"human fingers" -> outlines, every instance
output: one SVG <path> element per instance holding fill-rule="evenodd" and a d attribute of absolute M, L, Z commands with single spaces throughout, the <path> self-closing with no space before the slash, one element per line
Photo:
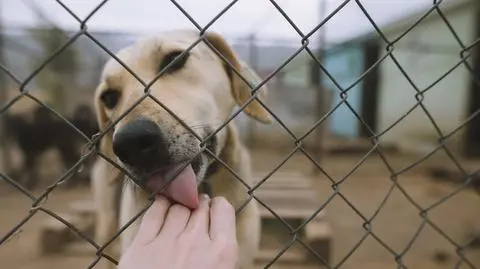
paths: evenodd
<path fill-rule="evenodd" d="M 173 204 L 168 211 L 164 224 L 160 232 L 161 236 L 158 238 L 163 237 L 176 238 L 183 232 L 189 220 L 191 214 L 191 210 L 184 206 L 180 204 Z"/>
<path fill-rule="evenodd" d="M 162 196 L 158 196 L 150 207 L 145 213 L 143 217 L 134 241 L 134 244 L 142 244 L 142 245 L 150 243 L 157 235 L 161 229 L 165 219 L 168 210 L 171 204 L 168 199 Z"/>
<path fill-rule="evenodd" d="M 235 217 L 235 211 L 233 207 L 225 198 L 221 197 L 216 197 L 212 199 L 210 211 L 210 229 L 209 233 L 212 240 L 215 240 L 219 238 L 230 240 L 236 240 Z"/>
<path fill-rule="evenodd" d="M 210 217 L 209 213 L 210 205 L 210 199 L 208 195 L 204 194 L 200 197 L 200 205 L 196 210 L 192 212 L 190 219 L 185 230 L 186 232 L 189 231 L 198 231 L 208 233 Z"/>

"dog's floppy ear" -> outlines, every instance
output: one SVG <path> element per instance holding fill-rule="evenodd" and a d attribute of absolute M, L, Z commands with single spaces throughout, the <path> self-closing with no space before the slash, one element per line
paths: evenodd
<path fill-rule="evenodd" d="M 226 40 L 218 34 L 210 32 L 211 33 L 207 33 L 206 38 L 210 44 L 214 46 L 233 67 L 251 84 L 252 88 L 234 71 L 231 68 L 226 62 L 225 65 L 231 80 L 231 88 L 232 94 L 237 104 L 240 106 L 244 105 L 252 95 L 251 92 L 253 87 L 257 86 L 261 81 L 257 74 L 245 63 L 239 60 Z M 253 100 L 249 105 L 245 107 L 244 112 L 251 117 L 265 124 L 271 123 L 271 118 L 269 114 L 257 100 Z M 265 84 L 257 91 L 259 91 L 257 98 L 264 103 L 268 90 Z"/>

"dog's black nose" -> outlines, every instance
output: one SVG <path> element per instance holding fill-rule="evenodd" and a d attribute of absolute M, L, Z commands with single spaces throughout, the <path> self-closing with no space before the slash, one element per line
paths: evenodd
<path fill-rule="evenodd" d="M 113 139 L 113 151 L 122 162 L 141 170 L 148 171 L 160 165 L 165 165 L 168 160 L 168 150 L 165 137 L 157 124 L 150 120 L 146 119 L 139 119 L 129 123 L 122 127 L 115 135 Z"/>

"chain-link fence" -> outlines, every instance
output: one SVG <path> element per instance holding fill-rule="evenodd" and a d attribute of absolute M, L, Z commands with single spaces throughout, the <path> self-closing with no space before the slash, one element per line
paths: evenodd
<path fill-rule="evenodd" d="M 425 104 L 427 93 L 458 69 L 463 68 L 469 72 L 468 82 L 477 93 L 480 88 L 478 50 L 479 38 L 467 44 L 457 35 L 457 31 L 444 14 L 442 0 L 434 0 L 429 10 L 403 31 L 403 33 L 394 39 L 387 37 L 369 14 L 360 0 L 346 0 L 319 24 L 309 32 L 302 32 L 275 1 L 270 2 L 298 34 L 299 48 L 261 81 L 255 84 L 243 75 L 212 42 L 207 39 L 208 30 L 239 1 L 232 1 L 207 24 L 203 27 L 176 1 L 170 0 L 178 9 L 194 26 L 198 31 L 198 39 L 159 72 L 152 81 L 144 81 L 88 30 L 89 20 L 105 7 L 107 1 L 103 1 L 84 19 L 79 18 L 70 8 L 61 1 L 56 2 L 78 22 L 80 29 L 29 75 L 24 79 L 20 79 L 4 65 L 0 65 L 4 76 L 15 82 L 19 90 L 14 98 L 3 98 L 0 112 L 0 116 L 4 115 L 21 100 L 29 99 L 48 111 L 70 129 L 82 137 L 84 144 L 81 157 L 59 178 L 39 194 L 35 194 L 4 171 L 0 171 L 0 176 L 4 182 L 31 200 L 31 206 L 27 214 L 13 227 L 1 235 L 0 246 L 8 244 L 34 216 L 41 212 L 61 222 L 95 249 L 97 258 L 87 267 L 92 269 L 100 260 L 105 259 L 113 263 L 118 261 L 104 251 L 149 207 L 150 203 L 112 237 L 108 242 L 101 244 L 55 212 L 42 205 L 51 194 L 76 174 L 85 162 L 94 157 L 103 159 L 135 181 L 136 177 L 99 149 L 100 140 L 113 130 L 116 124 L 126 117 L 135 107 L 145 100 L 153 101 L 161 107 L 200 140 L 201 152 L 209 155 L 219 165 L 232 174 L 245 187 L 248 198 L 237 209 L 238 214 L 250 201 L 255 200 L 285 227 L 284 233 L 289 236 L 289 242 L 276 252 L 264 266 L 269 267 L 277 262 L 293 244 L 299 244 L 326 268 L 341 268 L 349 257 L 353 255 L 367 238 L 375 241 L 385 249 L 398 268 L 408 268 L 404 261 L 412 247 L 420 238 L 423 230 L 427 227 L 431 228 L 452 246 L 457 254 L 454 268 L 476 268 L 480 266 L 464 253 L 473 245 L 475 238 L 472 236 L 462 242 L 454 239 L 435 221 L 431 219 L 430 212 L 462 193 L 472 191 L 471 186 L 478 186 L 477 171 L 470 173 L 457 153 L 452 151 L 448 145 L 449 139 L 461 131 L 479 123 L 477 116 L 480 108 L 473 110 L 455 129 L 445 132 L 437 123 L 443 119 L 434 118 Z M 81 37 L 88 38 L 118 63 L 144 87 L 144 94 L 128 109 L 96 134 L 90 137 L 83 132 L 70 120 L 37 97 L 31 89 L 31 81 L 60 54 L 77 41 Z M 199 44 L 207 45 L 232 72 L 232 76 L 239 76 L 251 89 L 251 96 L 218 128 L 205 137 L 198 136 L 194 130 L 151 93 L 151 86 L 163 76 L 166 70 Z M 254 185 L 250 185 L 208 147 L 209 141 L 235 119 L 251 102 L 256 102 L 262 108 L 269 112 L 274 121 L 291 137 L 292 149 L 279 159 L 277 165 L 258 180 Z M 316 70 L 336 87 L 335 92 L 339 97 L 326 114 L 319 115 L 317 120 L 309 130 L 300 135 L 295 134 L 259 97 L 263 86 L 295 58 L 301 53 L 308 54 Z M 370 66 L 348 86 L 341 86 L 325 66 L 322 59 L 323 55 L 309 47 L 312 36 L 343 9 L 347 4 L 356 5 L 370 22 L 385 49 L 377 61 Z M 328 180 L 331 189 L 329 193 L 321 197 L 323 201 L 316 204 L 316 208 L 300 224 L 293 226 L 286 221 L 282 215 L 277 213 L 274 207 L 266 203 L 257 195 L 257 191 L 294 156 L 299 154 L 306 157 L 320 174 Z M 457 63 L 446 72 L 425 87 L 418 86 L 396 58 L 396 44 L 429 17 L 434 15 L 440 17 L 459 46 Z M 417 100 L 398 119 L 381 130 L 374 131 L 350 102 L 349 92 L 387 59 L 391 60 L 401 74 L 408 81 L 410 93 Z M 303 141 L 336 112 L 341 106 L 346 107 L 366 131 L 371 145 L 354 167 L 344 170 L 341 177 L 332 176 L 317 159 L 315 154 L 305 148 Z M 316 252 L 300 234 L 307 225 L 335 199 L 339 199 L 349 206 L 352 213 L 361 218 L 363 232 L 361 237 L 353 247 L 345 251 L 345 255 L 333 261 Z M 435 130 L 437 144 L 424 155 L 412 161 L 400 169 L 395 169 L 380 146 L 383 137 L 415 111 L 421 111 Z M 410 190 L 406 189 L 399 178 L 424 162 L 439 151 L 443 152 L 461 175 L 460 185 L 428 206 L 420 205 L 413 197 Z M 400 250 L 394 250 L 384 238 L 378 235 L 374 222 L 394 191 L 399 191 L 414 207 L 421 219 L 420 223 L 404 248 Z M 358 210 L 359 205 L 351 200 L 341 189 L 349 179 L 373 154 L 378 157 L 376 166 L 388 170 L 389 180 L 389 189 L 372 214 L 366 215 Z M 476 10 L 480 9 L 475 1 L 471 1 L 471 7 Z M 8 133 L 9 126 L 2 125 L 2 133 Z M 455 95 L 455 88 L 448 94 Z M 476 207 L 473 203 L 464 207 Z M 473 93 L 471 99 L 480 95 Z M 480 13 L 475 11 L 478 18 Z M 476 26 L 478 22 L 471 22 Z"/>

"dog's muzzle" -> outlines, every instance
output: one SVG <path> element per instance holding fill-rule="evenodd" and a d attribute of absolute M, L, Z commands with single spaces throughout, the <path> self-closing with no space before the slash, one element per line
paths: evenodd
<path fill-rule="evenodd" d="M 189 207 L 194 208 L 198 207 L 198 200 L 197 181 L 196 174 L 199 168 L 199 158 L 196 158 L 190 165 L 186 162 L 175 163 L 168 152 L 168 141 L 159 126 L 154 122 L 148 119 L 138 119 L 121 127 L 115 134 L 113 138 L 113 150 L 116 156 L 126 165 L 146 175 L 145 181 L 139 182 L 155 192 L 166 189 L 165 194 L 177 202 Z"/>

